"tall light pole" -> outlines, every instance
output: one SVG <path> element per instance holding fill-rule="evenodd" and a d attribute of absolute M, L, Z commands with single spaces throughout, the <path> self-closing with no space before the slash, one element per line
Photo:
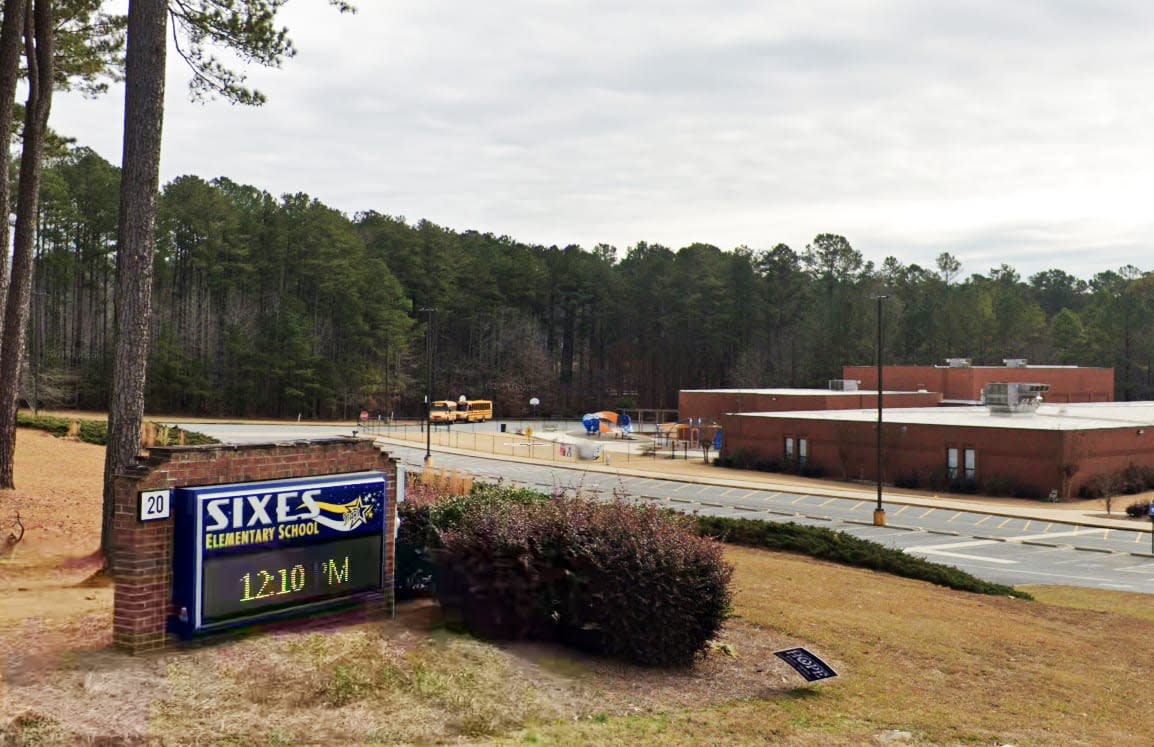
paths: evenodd
<path fill-rule="evenodd" d="M 877 403 L 876 448 L 877 462 L 876 469 L 877 503 L 872 521 L 875 526 L 886 526 L 886 516 L 882 501 L 883 467 L 884 463 L 882 426 L 883 422 L 883 363 L 882 359 L 883 345 L 882 303 L 889 295 L 879 295 L 875 297 L 877 304 L 877 332 L 876 355 L 877 377 Z"/>
<path fill-rule="evenodd" d="M 424 424 L 426 435 L 426 451 L 424 462 L 426 466 L 431 466 L 431 432 L 432 428 L 431 417 L 431 410 L 433 382 L 433 355 L 431 342 L 432 336 L 432 317 L 437 308 L 429 307 L 423 307 L 418 311 L 426 313 L 426 334 L 425 341 L 427 386 L 426 387 Z"/>

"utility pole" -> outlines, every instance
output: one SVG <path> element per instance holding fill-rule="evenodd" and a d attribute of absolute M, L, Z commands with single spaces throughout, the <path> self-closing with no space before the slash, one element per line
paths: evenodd
<path fill-rule="evenodd" d="M 877 377 L 877 413 L 876 436 L 877 471 L 876 479 L 877 491 L 877 504 L 874 512 L 873 521 L 874 526 L 886 526 L 886 516 L 882 501 L 883 467 L 884 467 L 882 426 L 883 422 L 883 348 L 882 301 L 889 296 L 879 294 L 876 298 L 877 306 L 877 338 L 876 355 Z"/>

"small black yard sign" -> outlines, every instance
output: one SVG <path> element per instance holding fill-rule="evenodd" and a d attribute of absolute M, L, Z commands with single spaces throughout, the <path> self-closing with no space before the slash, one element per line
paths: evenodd
<path fill-rule="evenodd" d="M 808 682 L 812 682 L 837 676 L 836 672 L 818 657 L 807 650 L 799 647 L 775 652 L 776 656 L 790 665 Z"/>

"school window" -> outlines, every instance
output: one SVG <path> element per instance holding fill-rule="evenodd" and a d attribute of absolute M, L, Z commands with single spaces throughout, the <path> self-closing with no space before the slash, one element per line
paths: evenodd
<path fill-rule="evenodd" d="M 806 464 L 808 455 L 808 439 L 804 438 L 798 438 L 798 461 L 799 465 L 803 466 Z"/>
<path fill-rule="evenodd" d="M 790 460 L 794 459 L 794 439 L 791 435 L 784 438 L 784 453 L 785 459 Z"/>
<path fill-rule="evenodd" d="M 947 451 L 947 477 L 952 480 L 960 478 L 968 480 L 976 479 L 976 450 L 971 448 L 961 449 L 951 446 Z"/>
<path fill-rule="evenodd" d="M 976 449 L 964 449 L 964 478 L 968 480 L 976 479 Z"/>

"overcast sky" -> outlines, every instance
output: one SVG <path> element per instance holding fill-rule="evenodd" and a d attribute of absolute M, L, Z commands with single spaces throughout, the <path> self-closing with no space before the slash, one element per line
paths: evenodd
<path fill-rule="evenodd" d="M 929 267 L 943 250 L 961 259 L 964 276 L 1008 263 L 1024 276 L 1057 267 L 1084 278 L 1127 264 L 1154 271 L 1154 3 L 1077 0 L 709 0 L 518 1 L 354 0 L 360 13 L 340 16 L 321 0 L 293 0 L 282 14 L 299 52 L 279 70 L 250 69 L 250 80 L 270 98 L 264 108 L 188 103 L 184 63 L 170 54 L 162 181 L 184 174 L 223 176 L 274 193 L 303 192 L 349 214 L 369 210 L 542 244 L 630 247 L 641 240 L 677 248 L 696 242 L 766 249 L 783 242 L 800 251 L 819 233 L 838 233 L 876 264 L 888 256 Z M 57 96 L 52 126 L 119 164 L 123 93 L 118 88 L 102 100 Z"/>

